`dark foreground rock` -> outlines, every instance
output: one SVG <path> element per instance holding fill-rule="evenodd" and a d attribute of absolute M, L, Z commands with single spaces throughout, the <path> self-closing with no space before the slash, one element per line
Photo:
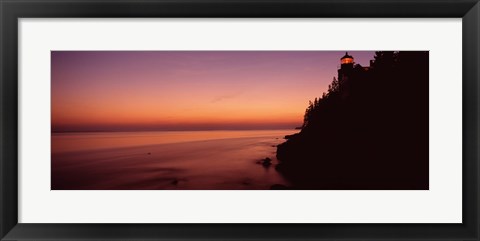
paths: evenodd
<path fill-rule="evenodd" d="M 280 184 L 275 184 L 271 186 L 270 189 L 273 190 L 287 190 L 292 189 L 287 186 Z"/>

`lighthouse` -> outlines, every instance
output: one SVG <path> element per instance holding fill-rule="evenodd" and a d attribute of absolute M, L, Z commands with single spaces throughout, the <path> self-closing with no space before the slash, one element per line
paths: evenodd
<path fill-rule="evenodd" d="M 340 59 L 341 66 L 339 70 L 338 68 L 338 80 L 340 85 L 344 84 L 348 79 L 348 77 L 351 73 L 353 70 L 354 64 L 354 60 L 353 56 L 349 55 L 347 51 L 344 56 Z"/>

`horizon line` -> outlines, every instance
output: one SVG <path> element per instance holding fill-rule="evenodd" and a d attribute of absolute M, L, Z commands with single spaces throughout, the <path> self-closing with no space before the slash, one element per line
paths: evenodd
<path fill-rule="evenodd" d="M 273 130 L 301 130 L 301 127 L 294 127 L 292 128 L 259 128 L 247 129 L 249 128 L 243 129 L 233 128 L 211 129 L 163 129 L 141 130 L 78 130 L 56 131 L 51 131 L 52 134 L 57 133 L 75 133 L 108 132 L 157 132 L 178 131 L 186 131 L 184 132 L 191 131 L 252 131 Z"/>

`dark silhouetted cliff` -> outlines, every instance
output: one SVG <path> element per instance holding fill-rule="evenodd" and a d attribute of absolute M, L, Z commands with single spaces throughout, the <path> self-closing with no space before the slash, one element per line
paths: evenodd
<path fill-rule="evenodd" d="M 304 189 L 428 189 L 428 172 L 429 168 L 428 153 L 428 99 L 429 63 L 428 52 L 412 51 L 403 52 L 377 52 L 374 60 L 369 68 L 352 64 L 350 69 L 339 74 L 338 79 L 334 79 L 327 93 L 311 102 L 305 113 L 304 123 L 300 133 L 289 137 L 286 142 L 278 146 L 277 157 L 281 163 L 276 168 L 293 184 L 293 188 Z"/>

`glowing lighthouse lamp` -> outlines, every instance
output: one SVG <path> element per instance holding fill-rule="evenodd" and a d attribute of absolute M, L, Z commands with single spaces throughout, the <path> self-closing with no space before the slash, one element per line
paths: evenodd
<path fill-rule="evenodd" d="M 347 64 L 353 64 L 354 62 L 354 58 L 352 56 L 348 55 L 348 52 L 346 52 L 345 57 L 344 55 L 341 59 L 341 63 L 342 65 Z"/>

